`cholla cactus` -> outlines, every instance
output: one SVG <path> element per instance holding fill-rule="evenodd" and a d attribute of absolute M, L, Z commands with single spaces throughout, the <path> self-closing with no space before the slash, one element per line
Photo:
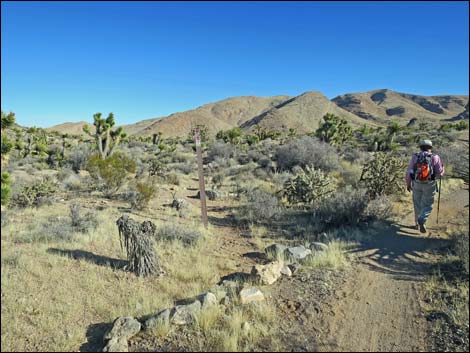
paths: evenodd
<path fill-rule="evenodd" d="M 123 131 L 122 127 L 118 127 L 116 130 L 112 130 L 112 128 L 115 124 L 114 116 L 113 113 L 109 113 L 107 119 L 101 118 L 101 113 L 95 113 L 94 116 L 94 125 L 96 129 L 95 134 L 91 133 L 88 125 L 83 126 L 83 131 L 93 138 L 95 138 L 100 156 L 103 160 L 104 159 L 111 155 L 121 140 L 127 136 Z"/>
<path fill-rule="evenodd" d="M 164 272 L 160 268 L 157 256 L 154 249 L 153 240 L 155 236 L 156 227 L 151 221 L 145 221 L 142 223 L 137 222 L 127 216 L 121 216 L 116 223 L 118 227 L 121 245 L 121 247 L 125 246 L 129 264 L 126 266 L 127 270 L 134 272 L 138 276 L 160 275 Z"/>
<path fill-rule="evenodd" d="M 406 170 L 406 163 L 398 157 L 381 152 L 377 152 L 372 160 L 364 165 L 362 173 L 359 181 L 364 184 L 367 189 L 367 194 L 370 199 L 374 199 L 379 196 L 384 195 L 390 195 L 403 190 L 404 186 L 403 176 Z"/>
<path fill-rule="evenodd" d="M 301 167 L 299 172 L 284 184 L 282 194 L 287 197 L 289 203 L 294 204 L 306 204 L 311 205 L 320 201 L 328 196 L 336 190 L 330 178 L 323 173 L 320 169 L 316 169 L 312 166 L 307 165 L 303 170 Z"/>

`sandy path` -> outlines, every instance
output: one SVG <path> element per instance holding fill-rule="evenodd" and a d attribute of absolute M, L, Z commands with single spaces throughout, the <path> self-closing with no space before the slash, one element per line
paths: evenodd
<path fill-rule="evenodd" d="M 424 276 L 430 273 L 432 264 L 437 260 L 432 251 L 446 245 L 445 240 L 439 239 L 440 234 L 456 220 L 450 216 L 459 213 L 468 202 L 468 193 L 457 190 L 441 200 L 440 225 L 435 224 L 436 211 L 429 221 L 429 233 L 425 236 L 409 226 L 415 222 L 412 213 L 389 228 L 387 231 L 354 251 L 358 261 L 351 277 L 338 293 L 339 300 L 334 303 L 332 311 L 326 319 L 326 333 L 320 340 L 319 351 L 426 351 L 430 348 L 426 344 L 427 323 L 419 302 L 419 297 Z"/>

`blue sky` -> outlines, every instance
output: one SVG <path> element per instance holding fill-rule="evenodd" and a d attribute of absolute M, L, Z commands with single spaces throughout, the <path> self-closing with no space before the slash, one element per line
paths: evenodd
<path fill-rule="evenodd" d="M 1 106 L 4 111 L 14 111 L 20 124 L 46 127 L 67 121 L 92 121 L 92 114 L 114 112 L 118 124 L 125 124 L 195 108 L 201 105 L 233 96 L 248 95 L 266 96 L 286 94 L 296 95 L 309 90 L 319 90 L 331 99 L 339 94 L 388 88 L 403 92 L 427 95 L 444 94 L 468 94 L 469 36 L 468 2 L 128 2 L 1 2 Z"/>

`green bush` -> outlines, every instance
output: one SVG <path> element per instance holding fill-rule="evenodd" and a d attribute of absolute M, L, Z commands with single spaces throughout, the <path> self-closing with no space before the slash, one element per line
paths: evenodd
<path fill-rule="evenodd" d="M 2 205 L 6 205 L 9 201 L 11 196 L 11 186 L 10 188 L 11 179 L 9 173 L 5 172 L 1 172 L 1 203 Z"/>
<path fill-rule="evenodd" d="M 395 194 L 404 190 L 404 175 L 407 166 L 405 162 L 398 157 L 381 152 L 377 152 L 372 160 L 366 163 L 363 168 L 360 180 L 367 190 L 367 196 L 371 199 L 377 198 L 378 196 Z"/>
<path fill-rule="evenodd" d="M 145 209 L 148 205 L 153 196 L 156 194 L 157 188 L 152 183 L 144 182 L 138 182 L 136 185 L 136 189 L 131 199 L 131 208 L 139 210 Z"/>
<path fill-rule="evenodd" d="M 102 187 L 107 195 L 110 196 L 116 193 L 126 182 L 128 175 L 136 172 L 136 165 L 135 161 L 129 158 L 124 153 L 116 152 L 106 159 L 101 158 L 99 154 L 95 154 L 90 157 L 87 163 L 86 167 L 90 174 L 96 181 L 100 182 Z"/>
<path fill-rule="evenodd" d="M 301 168 L 298 172 L 285 183 L 282 193 L 287 199 L 290 204 L 296 204 L 311 205 L 319 202 L 328 197 L 335 189 L 331 179 L 320 170 L 316 169 L 312 166 L 306 166 L 305 168 Z"/>

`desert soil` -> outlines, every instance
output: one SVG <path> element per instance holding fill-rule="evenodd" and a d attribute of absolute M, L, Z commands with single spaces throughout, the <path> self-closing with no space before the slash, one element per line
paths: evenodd
<path fill-rule="evenodd" d="M 456 189 L 442 196 L 439 221 L 436 225 L 436 207 L 428 222 L 428 234 L 422 234 L 412 227 L 414 220 L 411 201 L 408 206 L 411 212 L 385 228 L 349 252 L 350 266 L 342 271 L 323 269 L 302 271 L 292 277 L 282 277 L 276 284 L 263 289 L 268 299 L 275 302 L 279 317 L 281 348 L 288 351 L 429 351 L 428 326 L 421 300 L 424 281 L 432 272 L 443 249 L 449 246 L 447 238 L 452 229 L 467 218 L 468 192 Z M 218 256 L 233 259 L 239 273 L 249 273 L 252 265 L 263 260 L 260 253 L 253 252 L 254 245 L 250 239 L 239 235 L 244 233 L 232 226 L 230 209 L 213 204 L 209 209 L 209 219 L 222 241 Z M 133 351 L 151 346 L 153 351 L 186 349 L 173 342 L 164 348 L 154 342 L 136 342 Z M 261 351 L 269 351 L 271 345 L 266 341 L 266 347 L 257 347 Z"/>

